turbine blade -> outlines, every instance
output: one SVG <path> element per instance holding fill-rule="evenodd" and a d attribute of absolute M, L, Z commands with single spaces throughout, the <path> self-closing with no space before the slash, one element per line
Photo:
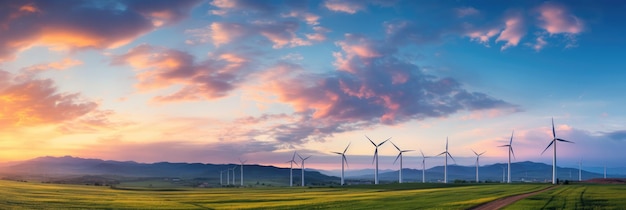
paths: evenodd
<path fill-rule="evenodd" d="M 292 158 L 292 162 L 294 160 L 296 155 L 296 151 L 295 150 Z"/>
<path fill-rule="evenodd" d="M 483 155 L 486 151 L 483 152 L 477 155 L 479 156 Z"/>
<path fill-rule="evenodd" d="M 543 154 L 554 142 L 554 140 L 551 141 L 551 142 L 544 150 L 541 154 Z"/>
<path fill-rule="evenodd" d="M 299 155 L 301 154 L 297 154 L 297 155 L 300 159 L 304 159 Z"/>
<path fill-rule="evenodd" d="M 401 149 L 391 141 L 389 142 L 399 151 L 401 151 Z"/>
<path fill-rule="evenodd" d="M 346 167 L 349 167 L 347 159 L 345 155 L 342 155 L 344 162 L 345 160 Z"/>
<path fill-rule="evenodd" d="M 557 138 L 556 140 L 563 142 L 574 143 L 574 142 L 563 139 Z"/>
<path fill-rule="evenodd" d="M 425 156 L 422 150 L 420 148 L 420 152 L 423 157 L 424 159 L 425 157 Z"/>
<path fill-rule="evenodd" d="M 554 122 L 553 117 L 552 120 L 552 124 L 553 138 L 556 138 L 556 136 Z"/>
<path fill-rule="evenodd" d="M 510 145 L 500 145 L 502 146 L 497 146 L 500 147 L 510 147 Z"/>
<path fill-rule="evenodd" d="M 345 149 L 343 153 L 345 154 L 346 153 L 348 149 L 351 144 L 351 141 Z"/>
<path fill-rule="evenodd" d="M 443 152 L 437 155 L 438 156 L 439 156 L 447 153 L 448 152 Z"/>
<path fill-rule="evenodd" d="M 514 133 L 514 129 L 512 132 L 512 134 L 510 140 L 509 146 L 513 145 L 512 144 L 513 137 Z"/>
<path fill-rule="evenodd" d="M 335 152 L 331 152 L 339 155 L 343 155 L 343 153 Z"/>
<path fill-rule="evenodd" d="M 302 160 L 306 160 L 311 157 L 311 155 L 307 157 Z"/>
<path fill-rule="evenodd" d="M 477 154 L 473 149 L 470 150 L 474 152 L 473 153 L 477 156 L 479 156 L 478 152 Z"/>
<path fill-rule="evenodd" d="M 446 137 L 446 151 L 448 151 L 448 137 Z"/>
<path fill-rule="evenodd" d="M 450 153 L 447 153 L 447 154 L 454 162 L 456 165 L 456 161 L 455 160 Z"/>
<path fill-rule="evenodd" d="M 376 147 L 377 146 L 368 136 L 364 136 Z"/>
<path fill-rule="evenodd" d="M 391 137 L 389 138 L 377 145 L 378 146 L 384 145 L 383 144 L 391 139 Z"/>
<path fill-rule="evenodd" d="M 509 147 L 510 151 L 514 158 L 514 161 L 516 159 L 513 148 L 511 147 Z"/>
<path fill-rule="evenodd" d="M 415 150 L 401 150 L 403 151 L 399 151 L 402 152 L 410 152 Z"/>
<path fill-rule="evenodd" d="M 376 147 L 372 162 L 373 165 L 375 161 L 377 156 L 378 150 L 377 152 L 377 147 Z"/>
<path fill-rule="evenodd" d="M 399 159 L 402 154 L 401 152 L 400 152 L 394 161 L 393 165 L 394 164 L 395 164 L 398 159 Z"/>

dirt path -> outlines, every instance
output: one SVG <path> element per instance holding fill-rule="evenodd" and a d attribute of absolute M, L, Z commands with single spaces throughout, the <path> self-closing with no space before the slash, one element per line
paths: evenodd
<path fill-rule="evenodd" d="M 547 188 L 540 190 L 528 193 L 520 194 L 507 197 L 498 199 L 487 203 L 481 204 L 477 206 L 470 208 L 470 210 L 487 210 L 500 209 L 517 201 L 536 194 L 555 188 L 557 186 L 552 186 Z"/>

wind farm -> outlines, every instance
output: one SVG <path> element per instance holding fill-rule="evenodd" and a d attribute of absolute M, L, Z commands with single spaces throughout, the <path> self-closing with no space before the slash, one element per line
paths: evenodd
<path fill-rule="evenodd" d="M 626 1 L 604 0 L 585 2 L 558 0 L 515 1 L 357 0 L 284 1 L 280 0 L 87 0 L 73 1 L 25 0 L 0 2 L 0 189 L 0 209 L 622 209 L 626 204 L 626 113 L 625 80 L 626 30 Z"/>

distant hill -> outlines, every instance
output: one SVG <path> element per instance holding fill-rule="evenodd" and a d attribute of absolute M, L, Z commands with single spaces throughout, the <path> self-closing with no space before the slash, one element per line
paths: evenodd
<path fill-rule="evenodd" d="M 174 163 L 164 162 L 147 164 L 130 161 L 108 161 L 97 159 L 87 159 L 68 156 L 62 157 L 41 157 L 5 166 L 0 169 L 4 178 L 27 177 L 38 177 L 42 179 L 58 180 L 65 177 L 67 182 L 74 182 L 69 180 L 90 180 L 96 177 L 103 179 L 127 179 L 132 177 L 139 178 L 168 178 L 191 179 L 206 183 L 210 186 L 217 186 L 220 182 L 220 171 L 235 167 L 235 183 L 239 183 L 240 173 L 239 165 L 231 164 Z M 244 165 L 244 177 L 245 185 L 265 184 L 277 186 L 284 186 L 289 185 L 289 168 L 280 168 L 272 166 L 252 165 Z M 339 183 L 339 178 L 325 175 L 313 170 L 305 170 L 306 185 L 317 185 Z M 293 169 L 294 185 L 300 185 L 301 169 Z M 227 172 L 222 173 L 223 183 L 226 183 Z M 230 173 L 232 181 L 232 170 Z"/>
<path fill-rule="evenodd" d="M 526 161 L 520 162 L 512 163 L 511 180 L 515 182 L 520 182 L 529 181 L 536 182 L 551 181 L 552 173 L 552 166 L 546 164 Z M 503 167 L 506 177 L 506 170 L 507 164 L 497 164 L 487 165 L 479 167 L 480 181 L 494 181 L 492 182 L 502 181 L 503 177 Z M 475 180 L 475 166 L 470 166 L 448 165 L 448 181 L 461 180 L 471 181 Z M 428 182 L 438 182 L 443 180 L 444 170 L 444 166 L 437 166 L 426 170 L 426 178 Z M 578 180 L 578 168 L 566 168 L 558 167 L 557 172 L 558 178 L 562 180 Z M 422 178 L 422 170 L 408 169 L 403 169 L 403 180 L 410 182 L 419 182 Z M 379 173 L 379 177 L 381 181 L 394 182 L 398 180 L 398 170 L 391 172 Z M 582 170 L 582 176 L 583 180 L 603 177 L 603 174 L 595 173 Z M 373 179 L 373 174 L 350 176 L 347 177 L 354 180 Z M 607 175 L 610 177 L 615 177 L 615 175 Z"/>

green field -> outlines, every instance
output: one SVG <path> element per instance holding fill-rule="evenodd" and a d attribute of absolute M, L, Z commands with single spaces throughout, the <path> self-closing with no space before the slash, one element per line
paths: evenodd
<path fill-rule="evenodd" d="M 532 196 L 508 206 L 506 209 L 626 209 L 626 185 L 606 185 L 588 184 L 586 185 L 568 185 L 553 189 L 543 193 Z"/>
<path fill-rule="evenodd" d="M 107 187 L 72 185 L 64 185 L 0 181 L 0 209 L 39 209 L 43 208 L 64 209 L 70 208 L 91 209 L 238 209 L 246 208 L 287 209 L 299 208 L 366 209 L 464 209 L 505 196 L 538 190 L 550 186 L 545 184 L 515 184 L 511 185 L 495 184 L 462 185 L 454 184 L 416 184 L 363 185 L 346 187 L 302 188 L 273 187 L 259 188 L 153 188 L 127 186 L 122 189 L 112 189 Z M 560 187 L 537 196 L 536 200 L 524 200 L 512 208 L 529 208 L 534 209 L 555 207 L 560 209 L 562 205 L 552 205 L 561 194 L 566 195 L 569 209 L 570 196 L 575 197 L 576 192 L 584 191 L 584 205 L 613 207 L 626 205 L 626 203 L 613 199 L 619 196 L 625 198 L 626 186 L 608 185 L 573 185 Z M 545 204 L 551 195 L 553 201 Z M 582 207 L 582 204 L 571 204 Z"/>

